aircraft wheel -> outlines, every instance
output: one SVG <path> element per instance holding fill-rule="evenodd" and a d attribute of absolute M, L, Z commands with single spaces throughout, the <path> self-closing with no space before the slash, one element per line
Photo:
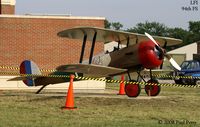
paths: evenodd
<path fill-rule="evenodd" d="M 141 90 L 141 89 L 140 85 L 135 83 L 136 84 L 126 84 L 125 87 L 125 91 L 127 96 L 130 97 L 136 97 L 140 94 Z"/>
<path fill-rule="evenodd" d="M 145 91 L 148 96 L 150 93 L 150 96 L 156 96 L 160 93 L 161 87 L 162 86 L 154 85 L 145 85 Z M 156 80 L 150 80 L 146 83 L 158 83 L 158 81 Z"/>

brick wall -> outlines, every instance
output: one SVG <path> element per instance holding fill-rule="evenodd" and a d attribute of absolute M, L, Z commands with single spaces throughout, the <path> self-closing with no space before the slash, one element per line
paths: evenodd
<path fill-rule="evenodd" d="M 0 9 L 1 9 L 1 14 L 15 14 L 15 6 L 9 5 L 2 5 Z"/>
<path fill-rule="evenodd" d="M 77 63 L 79 62 L 79 60 L 81 49 L 82 41 L 69 39 L 65 38 L 61 38 L 57 36 L 57 32 L 69 28 L 77 26 L 91 26 L 104 27 L 104 18 L 97 19 L 75 18 L 47 18 L 38 17 L 36 18 L 31 18 L 31 16 L 21 16 L 23 17 L 15 16 L 0 16 L 0 65 L 14 66 L 18 66 L 23 60 L 28 59 L 32 60 L 37 63 L 40 68 L 48 69 L 52 69 L 62 64 Z M 104 49 L 103 43 L 96 43 L 94 55 L 100 52 Z M 88 59 L 91 43 L 87 43 L 84 59 Z"/>

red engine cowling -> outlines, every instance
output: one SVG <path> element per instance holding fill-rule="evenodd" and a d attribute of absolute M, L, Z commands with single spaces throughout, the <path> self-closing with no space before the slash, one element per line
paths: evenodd
<path fill-rule="evenodd" d="M 142 64 L 143 67 L 148 69 L 152 69 L 158 67 L 162 64 L 163 60 L 163 57 L 161 60 L 159 57 L 157 53 L 156 55 L 156 47 L 155 49 L 156 45 L 151 41 L 143 41 L 145 42 L 141 42 L 139 45 L 138 52 L 140 64 Z"/>

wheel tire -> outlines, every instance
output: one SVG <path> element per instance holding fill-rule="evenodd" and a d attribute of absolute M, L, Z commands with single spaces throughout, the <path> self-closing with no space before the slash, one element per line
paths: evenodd
<path fill-rule="evenodd" d="M 159 95 L 160 92 L 161 90 L 161 86 L 158 86 L 158 85 L 145 85 L 145 91 L 147 95 L 149 95 L 149 96 L 156 96 Z M 157 80 L 149 80 L 147 83 L 156 83 L 157 84 L 158 82 Z M 150 90 L 150 91 L 149 91 Z M 149 93 L 150 92 L 150 93 Z M 149 95 L 150 94 L 150 95 Z"/>
<path fill-rule="evenodd" d="M 140 92 L 141 92 L 141 88 L 140 85 L 135 83 L 136 84 L 126 84 L 125 87 L 125 92 L 128 97 L 135 97 L 139 96 Z"/>

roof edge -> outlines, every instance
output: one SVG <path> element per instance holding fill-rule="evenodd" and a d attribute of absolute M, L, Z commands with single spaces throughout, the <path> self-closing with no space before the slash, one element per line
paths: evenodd
<path fill-rule="evenodd" d="M 1 0 L 1 4 L 4 5 L 10 5 L 14 6 L 16 4 L 16 0 Z"/>
<path fill-rule="evenodd" d="M 80 16 L 69 16 L 71 15 L 67 16 L 69 15 L 63 16 L 65 15 L 12 15 L 2 14 L 1 16 L 0 14 L 0 19 L 1 17 L 8 18 L 42 18 L 57 19 L 82 19 L 97 20 L 104 20 L 107 18 L 103 17 L 94 17 Z"/>

